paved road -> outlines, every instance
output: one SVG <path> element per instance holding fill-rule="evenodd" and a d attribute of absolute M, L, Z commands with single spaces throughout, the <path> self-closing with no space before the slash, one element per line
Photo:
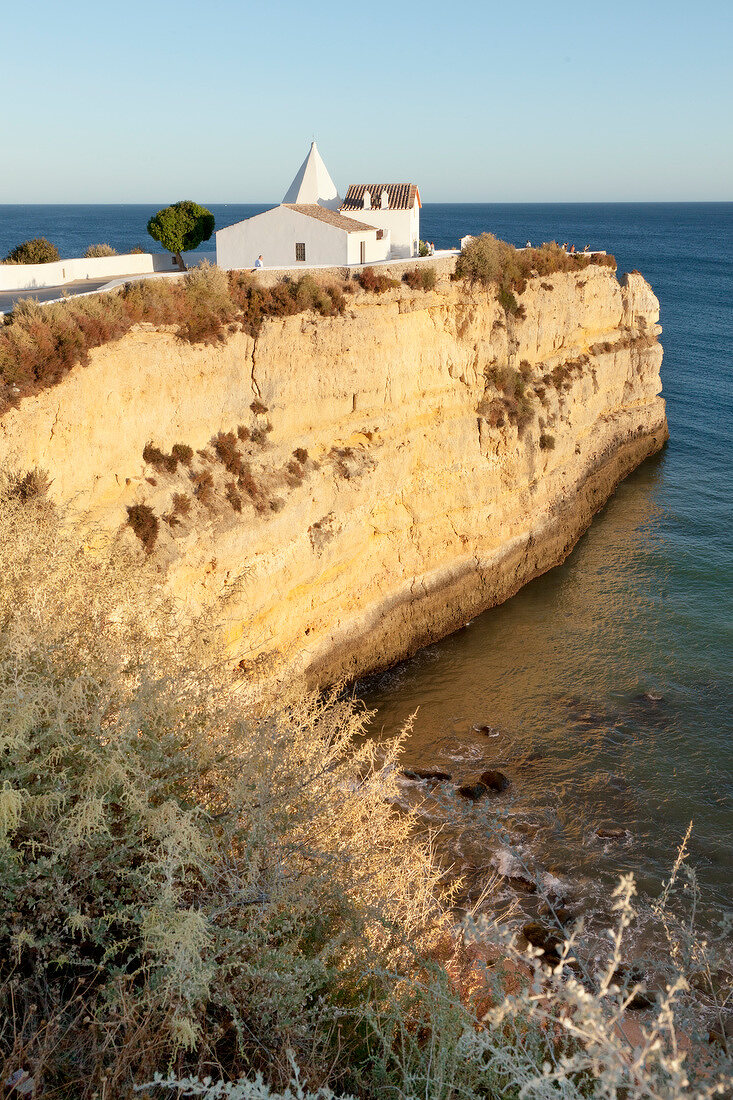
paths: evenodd
<path fill-rule="evenodd" d="M 0 313 L 11 311 L 15 302 L 25 298 L 34 298 L 40 302 L 46 302 L 63 297 L 65 295 L 76 295 L 97 290 L 111 281 L 109 277 L 102 279 L 77 281 L 59 286 L 26 290 L 0 291 Z"/>

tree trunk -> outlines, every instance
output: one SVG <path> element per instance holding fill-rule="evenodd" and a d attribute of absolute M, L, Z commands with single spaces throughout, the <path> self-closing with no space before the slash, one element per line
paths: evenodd
<path fill-rule="evenodd" d="M 187 269 L 181 254 L 180 252 L 173 253 L 176 260 L 181 271 L 186 271 Z"/>

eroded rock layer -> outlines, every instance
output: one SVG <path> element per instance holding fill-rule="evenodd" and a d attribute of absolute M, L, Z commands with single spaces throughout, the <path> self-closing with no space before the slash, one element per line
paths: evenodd
<path fill-rule="evenodd" d="M 658 302 L 640 274 L 618 279 L 609 268 L 592 266 L 580 272 L 531 279 L 521 299 L 524 317 L 507 316 L 492 294 L 441 278 L 435 292 L 400 290 L 349 296 L 346 315 L 329 319 L 308 314 L 266 322 L 256 340 L 237 332 L 222 345 L 192 348 L 170 333 L 140 329 L 97 351 L 58 386 L 24 402 L 0 421 L 0 458 L 6 468 L 48 470 L 53 498 L 84 512 L 90 525 L 114 531 L 150 550 L 176 595 L 194 612 L 223 603 L 222 629 L 232 656 L 246 668 L 301 671 L 318 683 L 386 666 L 462 625 L 477 612 L 499 603 L 535 576 L 563 560 L 620 480 L 664 443 L 668 435 L 661 391 Z M 137 533 L 126 522 L 133 506 Z"/>

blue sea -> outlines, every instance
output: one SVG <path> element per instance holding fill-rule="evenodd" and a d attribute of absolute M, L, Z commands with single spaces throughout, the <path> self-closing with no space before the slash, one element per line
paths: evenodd
<path fill-rule="evenodd" d="M 671 440 L 665 450 L 624 481 L 565 564 L 531 583 L 509 602 L 476 618 L 467 628 L 357 688 L 366 705 L 375 708 L 374 735 L 395 733 L 419 707 L 406 752 L 408 765 L 446 768 L 459 780 L 496 765 L 512 778 L 513 790 L 504 823 L 517 848 L 519 861 L 491 835 L 474 830 L 457 839 L 458 862 L 473 870 L 519 868 L 523 859 L 555 876 L 589 904 L 606 896 L 619 871 L 634 870 L 642 894 L 656 894 L 690 820 L 693 824 L 691 852 L 709 912 L 733 907 L 733 606 L 733 478 L 733 204 L 425 204 L 420 235 L 440 247 L 456 247 L 461 235 L 488 230 L 516 244 L 553 240 L 612 251 L 622 272 L 638 268 L 660 298 L 664 354 L 662 373 Z M 107 242 L 121 251 L 139 243 L 149 249 L 145 226 L 154 206 L 0 206 L 0 256 L 26 237 L 46 235 L 65 256 L 80 255 L 90 243 Z M 264 210 L 266 206 L 212 205 L 218 228 Z M 624 830 L 619 839 L 600 841 L 597 828 Z M 473 725 L 490 725 L 493 735 L 475 733 Z"/>

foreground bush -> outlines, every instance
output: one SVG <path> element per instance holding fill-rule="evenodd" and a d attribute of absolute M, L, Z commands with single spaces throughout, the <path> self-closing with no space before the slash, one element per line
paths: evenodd
<path fill-rule="evenodd" d="M 3 262 L 9 264 L 39 264 L 53 262 L 60 260 L 60 255 L 57 248 L 44 237 L 27 240 L 16 246 L 5 258 Z"/>
<path fill-rule="evenodd" d="M 176 618 L 153 575 L 120 549 L 107 558 L 88 552 L 74 529 L 60 527 L 43 496 L 22 500 L 6 494 L 0 510 L 3 532 L 0 559 L 0 1056 L 2 1080 L 23 1069 L 33 1077 L 40 1096 L 93 1097 L 105 1086 L 109 1097 L 129 1096 L 132 1083 L 165 1066 L 202 1073 L 212 1066 L 229 1075 L 262 1068 L 273 1085 L 290 1079 L 289 1049 L 316 1079 L 324 1080 L 337 1051 L 359 1062 L 364 1009 L 391 999 L 392 977 L 404 972 L 437 915 L 432 900 L 436 877 L 420 845 L 407 845 L 410 824 L 390 810 L 391 770 L 374 770 L 371 748 L 353 743 L 365 723 L 347 703 L 307 696 L 244 708 L 233 688 L 231 670 L 205 645 L 206 629 L 191 633 Z"/>
<path fill-rule="evenodd" d="M 447 935 L 436 905 L 437 874 L 409 816 L 392 811 L 396 746 L 388 746 L 382 767 L 362 738 L 365 716 L 334 695 L 319 699 L 279 684 L 277 698 L 253 694 L 211 643 L 211 621 L 192 629 L 178 618 L 158 575 L 120 545 L 90 548 L 75 526 L 60 522 L 41 491 L 18 495 L 19 474 L 0 493 L 0 1080 L 30 1078 L 39 1097 L 129 1100 L 137 1082 L 144 1097 L 227 1096 L 250 1100 L 334 1091 L 373 1100 L 387 1096 L 463 1100 L 527 1097 L 672 1098 L 693 1095 L 688 1065 L 697 1063 L 696 1096 L 712 1096 L 726 1088 L 716 1047 L 680 1057 L 679 1018 L 692 1027 L 683 969 L 717 988 L 719 964 L 690 934 L 694 924 L 673 918 L 671 901 L 684 869 L 679 863 L 655 910 L 669 948 L 669 987 L 638 1040 L 626 1035 L 633 989 L 615 978 L 625 931 L 634 918 L 630 879 L 617 890 L 618 921 L 595 977 L 578 934 L 553 958 L 520 950 L 510 929 L 466 921 L 462 938 Z"/>

